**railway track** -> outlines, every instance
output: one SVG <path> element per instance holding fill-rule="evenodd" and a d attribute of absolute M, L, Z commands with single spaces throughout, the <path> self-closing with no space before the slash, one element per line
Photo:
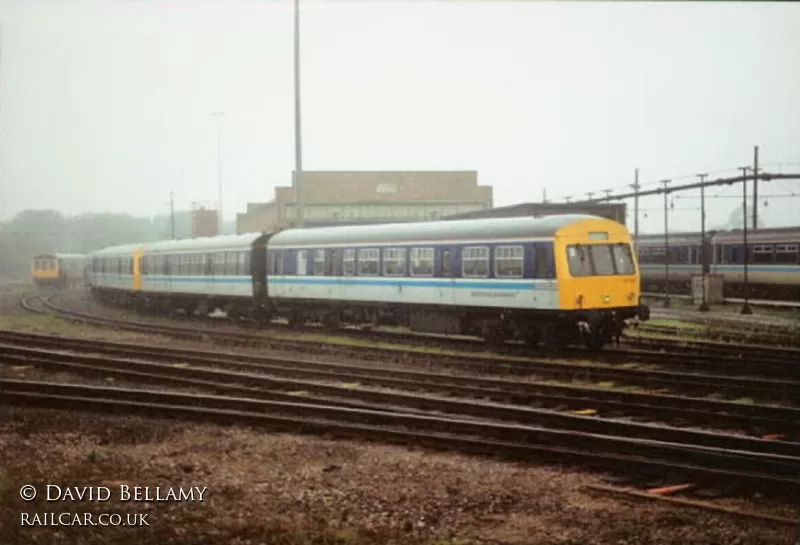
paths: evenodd
<path fill-rule="evenodd" d="M 639 363 L 684 369 L 701 369 L 729 374 L 785 378 L 800 375 L 800 350 L 758 347 L 743 345 L 728 345 L 700 341 L 690 342 L 683 339 L 643 339 L 639 337 L 630 337 L 625 349 L 608 348 L 600 352 L 589 352 L 580 348 L 557 353 L 559 359 L 584 360 L 591 357 L 592 361 L 624 364 Z M 548 355 L 526 346 L 510 343 L 495 348 L 489 353 L 484 342 L 477 339 L 392 331 L 364 331 L 352 328 L 338 330 L 334 333 L 358 340 L 362 339 L 371 343 L 406 344 L 419 349 L 442 350 L 477 353 L 488 358 L 506 357 L 510 358 L 531 359 L 532 354 L 539 353 L 541 358 Z M 91 321 L 95 323 L 112 323 L 119 326 L 130 324 L 131 328 L 153 328 L 152 323 L 147 324 L 128 320 L 114 320 L 56 306 L 47 297 L 43 301 L 44 307 L 63 316 L 82 321 Z M 213 323 L 216 329 L 203 329 L 209 336 L 219 332 L 218 325 L 228 325 L 217 318 L 207 318 L 206 322 Z M 177 334 L 177 330 L 187 330 L 168 323 L 164 319 L 162 330 Z M 254 335 L 230 332 L 231 340 L 235 334 L 246 343 L 246 338 L 252 339 Z M 324 330 L 312 326 L 302 330 L 311 333 L 324 333 Z M 281 328 L 281 324 L 270 324 L 269 329 L 285 331 L 286 327 Z M 254 325 L 240 322 L 238 327 Z M 315 343 L 322 347 L 333 343 Z M 300 340 L 295 348 L 301 349 Z"/>
<path fill-rule="evenodd" d="M 800 384 L 792 381 L 717 375 L 646 370 L 526 359 L 512 360 L 481 356 L 437 354 L 406 350 L 366 347 L 344 347 L 339 344 L 277 339 L 245 333 L 119 321 L 54 307 L 59 312 L 72 319 L 149 333 L 165 334 L 191 340 L 210 340 L 224 344 L 240 344 L 295 352 L 332 353 L 339 357 L 396 362 L 426 367 L 435 366 L 467 371 L 511 374 L 570 382 L 594 382 L 606 387 L 621 384 L 636 387 L 698 395 L 723 395 L 733 399 L 750 398 L 791 403 L 795 401 Z"/>
<path fill-rule="evenodd" d="M 738 488 L 773 494 L 795 494 L 800 492 L 800 480 L 796 475 L 798 458 L 657 441 L 493 422 L 472 421 L 449 417 L 392 413 L 298 402 L 294 403 L 125 388 L 115 388 L 0 379 L 0 403 L 26 406 L 149 415 L 265 427 L 295 433 L 311 433 L 390 442 L 488 455 L 510 459 L 577 465 L 627 473 L 634 471 L 690 477 L 697 482 L 727 482 Z"/>
<path fill-rule="evenodd" d="M 606 417 L 587 417 L 573 414 L 574 407 L 602 407 L 601 413 L 677 420 L 703 425 L 720 424 L 755 431 L 780 430 L 785 437 L 800 436 L 800 410 L 780 407 L 750 406 L 701 400 L 563 387 L 411 371 L 326 363 L 301 359 L 253 356 L 59 338 L 25 334 L 0 332 L 1 362 L 19 366 L 34 366 L 79 374 L 196 388 L 252 397 L 287 400 L 300 394 L 309 399 L 336 405 L 395 411 L 433 411 L 494 420 L 501 420 L 623 435 L 631 437 L 671 440 L 769 453 L 800 455 L 800 443 L 768 441 L 740 435 L 719 435 L 658 425 L 637 423 Z M 541 409 L 537 405 L 554 405 L 562 410 Z"/>

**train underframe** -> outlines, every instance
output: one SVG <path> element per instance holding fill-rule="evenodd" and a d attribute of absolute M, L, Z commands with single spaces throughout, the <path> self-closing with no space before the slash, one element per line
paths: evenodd
<path fill-rule="evenodd" d="M 320 324 L 330 332 L 346 325 L 364 328 L 399 327 L 415 332 L 479 337 L 491 345 L 500 345 L 508 341 L 520 341 L 532 346 L 542 345 L 548 349 L 559 350 L 575 344 L 596 350 L 611 342 L 618 341 L 629 319 L 636 317 L 642 320 L 649 320 L 649 309 L 645 306 L 597 310 L 558 311 L 475 307 L 418 306 L 359 303 L 322 303 L 312 300 L 283 300 L 270 299 L 268 304 L 255 305 L 253 298 L 194 296 L 173 294 L 153 295 L 137 294 L 120 290 L 91 289 L 94 298 L 104 303 L 134 309 L 143 314 L 168 314 L 174 317 L 185 316 L 205 316 L 217 311 L 225 312 L 228 319 L 266 322 L 281 318 L 287 320 L 290 326 L 299 328 L 307 324 Z"/>

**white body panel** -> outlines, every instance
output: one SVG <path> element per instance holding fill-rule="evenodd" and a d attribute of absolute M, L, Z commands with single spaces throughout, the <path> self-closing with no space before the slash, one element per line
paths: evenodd
<path fill-rule="evenodd" d="M 554 310 L 559 308 L 559 294 L 556 279 L 539 280 L 527 279 L 502 280 L 496 279 L 457 278 L 453 279 L 438 278 L 380 277 L 319 277 L 271 276 L 267 279 L 270 298 L 372 303 L 389 303 L 431 305 L 446 305 Z"/>

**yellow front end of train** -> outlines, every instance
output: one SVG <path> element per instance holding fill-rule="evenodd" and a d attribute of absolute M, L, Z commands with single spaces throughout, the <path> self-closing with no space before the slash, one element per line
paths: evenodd
<path fill-rule="evenodd" d="M 56 256 L 51 254 L 42 254 L 34 257 L 31 263 L 31 275 L 34 282 L 37 286 L 50 286 L 62 284 L 62 277 L 59 262 Z"/>
<path fill-rule="evenodd" d="M 562 311 L 612 311 L 620 317 L 630 317 L 647 313 L 640 307 L 641 283 L 639 269 L 630 234 L 623 225 L 613 221 L 597 218 L 573 223 L 559 230 L 554 236 L 554 249 L 560 296 L 560 307 Z"/>

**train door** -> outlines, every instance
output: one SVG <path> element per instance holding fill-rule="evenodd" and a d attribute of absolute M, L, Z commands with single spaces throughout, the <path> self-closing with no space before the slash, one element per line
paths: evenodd
<path fill-rule="evenodd" d="M 437 265 L 436 272 L 439 279 L 435 284 L 435 288 L 434 303 L 439 304 L 452 305 L 456 299 L 456 273 L 459 264 L 457 247 L 453 246 L 445 246 L 437 249 Z"/>

